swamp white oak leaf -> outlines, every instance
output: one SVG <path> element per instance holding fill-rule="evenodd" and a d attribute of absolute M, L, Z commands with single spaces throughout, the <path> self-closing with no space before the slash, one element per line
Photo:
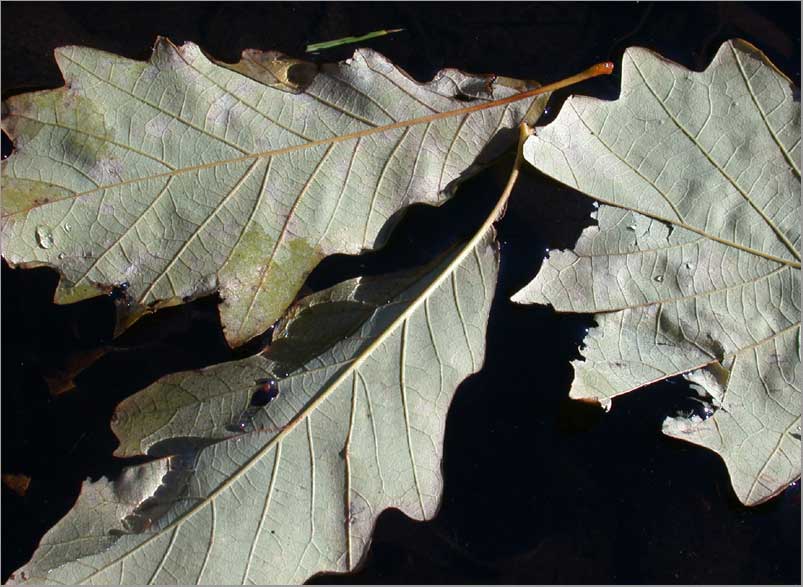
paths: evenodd
<path fill-rule="evenodd" d="M 711 399 L 713 416 L 668 419 L 665 433 L 711 448 L 723 457 L 740 501 L 752 505 L 770 498 L 800 476 L 800 139 L 800 109 L 792 84 L 755 47 L 738 40 L 724 43 L 705 72 L 692 72 L 645 49 L 628 49 L 623 56 L 621 98 L 611 102 L 572 96 L 553 123 L 539 130 L 524 146 L 524 157 L 539 170 L 601 202 L 596 215 L 598 225 L 585 229 L 573 251 L 551 251 L 535 279 L 513 298 L 516 302 L 550 304 L 559 312 L 594 312 L 597 324 L 584 339 L 583 360 L 573 362 L 575 374 L 570 396 L 608 404 L 613 397 L 669 377 L 685 373 Z"/>
<path fill-rule="evenodd" d="M 118 320 L 119 332 L 146 310 L 178 303 L 219 290 L 223 299 L 220 311 L 227 342 L 235 347 L 270 328 L 292 301 L 309 273 L 323 257 L 335 253 L 355 253 L 381 246 L 402 209 L 418 201 L 437 205 L 449 197 L 457 183 L 515 141 L 513 126 L 539 112 L 547 96 L 496 105 L 483 110 L 410 124 L 404 121 L 466 108 L 466 99 L 479 104 L 514 95 L 525 86 L 502 78 L 471 76 L 455 70 L 443 70 L 428 84 L 417 83 L 379 54 L 359 49 L 349 61 L 320 68 L 272 53 L 245 51 L 241 63 L 228 65 L 212 62 L 191 42 L 179 47 L 159 38 L 149 62 L 138 62 L 89 48 L 65 47 L 54 52 L 66 83 L 61 89 L 13 96 L 3 104 L 3 128 L 14 141 L 15 151 L 2 165 L 2 255 L 12 264 L 53 266 L 62 274 L 54 299 L 60 304 L 85 299 L 124 283 L 131 305 Z"/>
<path fill-rule="evenodd" d="M 41 583 L 232 584 L 299 583 L 322 571 L 352 571 L 366 551 L 378 514 L 392 506 L 420 521 L 434 516 L 442 489 L 441 458 L 446 413 L 458 383 L 483 365 L 487 319 L 496 284 L 499 252 L 490 230 L 421 271 L 394 276 L 354 279 L 301 300 L 279 324 L 269 354 L 166 377 L 119 405 L 114 426 L 121 439 L 120 454 L 174 454 L 127 471 L 117 481 L 86 482 L 76 506 L 44 536 L 30 563 L 15 573 L 15 579 Z M 252 394 L 264 381 L 278 380 L 279 395 L 263 407 L 248 406 Z"/>

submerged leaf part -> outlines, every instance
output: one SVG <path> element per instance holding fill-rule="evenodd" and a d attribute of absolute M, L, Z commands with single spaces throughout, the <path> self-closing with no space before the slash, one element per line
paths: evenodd
<path fill-rule="evenodd" d="M 556 120 L 527 141 L 524 157 L 538 169 L 602 202 L 596 213 L 597 225 L 584 230 L 573 251 L 551 251 L 535 279 L 513 297 L 516 302 L 550 304 L 560 312 L 593 312 L 598 325 L 586 336 L 582 360 L 573 362 L 575 374 L 570 396 L 604 401 L 671 376 L 695 372 L 708 393 L 720 402 L 709 419 L 669 419 L 664 428 L 668 434 L 706 446 L 723 456 L 740 500 L 753 505 L 774 496 L 800 475 L 800 356 L 800 107 L 791 84 L 757 49 L 742 41 L 725 42 L 706 71 L 695 73 L 641 48 L 624 52 L 621 98 L 613 103 L 576 96 L 568 100 Z M 700 368 L 716 376 L 701 377 Z"/>
<path fill-rule="evenodd" d="M 415 519 L 430 519 L 438 507 L 442 486 L 441 463 L 445 416 L 456 388 L 464 378 L 482 368 L 486 327 L 498 269 L 498 250 L 491 230 L 426 269 L 402 275 L 351 280 L 302 300 L 279 326 L 270 354 L 167 377 L 122 403 L 114 425 L 121 438 L 121 454 L 180 449 L 193 470 L 180 492 L 163 490 L 151 503 L 150 511 L 162 514 L 130 532 L 114 531 L 130 513 L 112 497 L 120 482 L 88 482 L 77 506 L 46 535 L 30 564 L 19 571 L 33 582 L 194 584 L 299 583 L 318 572 L 354 570 L 366 550 L 378 514 L 393 506 Z M 244 411 L 257 384 L 276 376 L 279 394 L 253 413 L 248 429 L 238 434 L 227 428 Z M 164 460 L 126 470 L 129 477 L 144 468 L 161 466 Z M 86 546 L 83 537 L 89 516 L 93 540 Z"/>
<path fill-rule="evenodd" d="M 267 330 L 291 303 L 310 271 L 328 254 L 357 252 L 381 246 L 402 209 L 418 201 L 437 205 L 449 197 L 455 184 L 513 143 L 516 132 L 499 132 L 516 126 L 534 103 L 544 104 L 547 96 L 494 105 L 493 99 L 516 96 L 516 90 L 492 80 L 445 69 L 427 84 L 417 83 L 379 54 L 361 49 L 347 62 L 311 70 L 309 64 L 249 50 L 239 64 L 227 66 L 210 61 L 192 42 L 179 47 L 160 38 L 149 63 L 137 62 L 92 49 L 65 46 L 55 52 L 66 83 L 62 89 L 14 96 L 3 104 L 3 128 L 15 142 L 15 153 L 2 163 L 3 198 L 2 235 L 4 257 L 13 264 L 49 264 L 62 273 L 55 301 L 67 303 L 91 297 L 116 284 L 129 283 L 130 315 L 120 317 L 120 331 L 147 309 L 178 303 L 219 290 L 223 299 L 220 310 L 227 341 L 234 347 Z M 455 96 L 469 96 L 487 109 L 409 124 L 408 120 L 459 110 L 466 104 Z"/>

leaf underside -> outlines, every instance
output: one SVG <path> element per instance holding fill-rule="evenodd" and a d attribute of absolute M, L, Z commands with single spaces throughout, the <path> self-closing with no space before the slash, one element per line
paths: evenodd
<path fill-rule="evenodd" d="M 560 312 L 594 312 L 597 325 L 584 340 L 583 360 L 575 361 L 571 396 L 607 403 L 616 396 L 674 375 L 685 374 L 711 404 L 712 417 L 670 417 L 663 428 L 667 434 L 705 446 L 722 455 L 739 499 L 750 506 L 772 497 L 800 476 L 800 108 L 790 83 L 755 47 L 738 40 L 724 43 L 705 72 L 693 72 L 643 49 L 628 49 L 623 58 L 621 98 L 613 102 L 572 96 L 553 123 L 541 129 L 525 144 L 525 158 L 541 171 L 602 202 L 595 216 L 599 225 L 585 229 L 573 251 L 551 251 L 535 279 L 513 298 L 516 302 L 550 304 Z"/>
<path fill-rule="evenodd" d="M 248 50 L 237 65 L 213 63 L 191 42 L 178 48 L 165 39 L 158 39 L 150 62 L 134 61 L 92 49 L 68 46 L 54 52 L 65 81 L 64 88 L 12 97 L 3 104 L 3 128 L 15 142 L 15 152 L 2 165 L 2 253 L 13 264 L 54 266 L 62 273 L 55 300 L 63 304 L 94 296 L 124 283 L 131 305 L 118 319 L 118 333 L 145 311 L 219 291 L 223 299 L 220 311 L 227 341 L 235 347 L 266 331 L 290 305 L 310 271 L 328 254 L 357 252 L 381 246 L 401 210 L 417 201 L 437 205 L 449 197 L 456 183 L 499 154 L 516 136 L 499 132 L 516 126 L 534 102 L 530 99 L 467 114 L 375 132 L 385 125 L 464 107 L 466 97 L 479 103 L 516 94 L 510 84 L 444 69 L 428 84 L 417 83 L 379 54 L 359 49 L 348 62 L 320 67 L 272 53 Z"/>
<path fill-rule="evenodd" d="M 236 584 L 299 583 L 318 572 L 354 570 L 367 548 L 378 514 L 392 506 L 417 520 L 432 518 L 440 500 L 442 444 L 446 412 L 459 381 L 482 367 L 487 320 L 496 284 L 498 253 L 491 230 L 472 250 L 464 246 L 429 267 L 414 273 L 376 278 L 357 278 L 303 299 L 279 325 L 270 353 L 197 371 L 169 375 L 119 405 L 113 426 L 121 441 L 119 454 L 156 453 L 173 455 L 125 471 L 117 481 L 86 482 L 75 508 L 45 535 L 31 562 L 13 576 L 36 583 Z M 255 386 L 277 379 L 279 395 L 264 407 L 248 406 Z"/>

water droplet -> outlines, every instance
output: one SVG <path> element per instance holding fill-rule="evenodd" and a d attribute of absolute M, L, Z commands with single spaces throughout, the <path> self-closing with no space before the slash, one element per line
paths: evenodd
<path fill-rule="evenodd" d="M 592 205 L 594 207 L 592 208 L 598 209 L 599 207 L 599 202 L 594 201 Z"/>
<path fill-rule="evenodd" d="M 51 229 L 47 226 L 41 225 L 36 228 L 36 238 L 37 242 L 41 248 L 48 249 L 54 244 L 54 240 Z"/>
<path fill-rule="evenodd" d="M 664 278 L 662 275 L 658 275 L 654 277 L 654 280 L 657 282 L 662 282 Z"/>
<path fill-rule="evenodd" d="M 551 109 L 549 107 L 545 107 L 543 111 L 543 114 L 544 116 L 548 115 Z"/>
<path fill-rule="evenodd" d="M 252 396 L 251 401 L 251 406 L 262 406 L 266 405 L 276 398 L 279 394 L 278 382 L 274 378 L 257 379 L 256 381 L 257 387 Z"/>
<path fill-rule="evenodd" d="M 246 423 L 242 420 L 238 421 L 238 422 L 230 424 L 225 427 L 226 430 L 233 433 L 240 433 L 246 431 Z"/>
<path fill-rule="evenodd" d="M 58 258 L 59 260 L 63 260 L 65 257 L 66 256 L 64 252 L 58 254 Z"/>
<path fill-rule="evenodd" d="M 628 230 L 635 231 L 636 227 L 636 225 L 634 224 L 630 225 L 629 225 L 626 227 Z"/>
<path fill-rule="evenodd" d="M 694 268 L 694 264 L 688 262 L 686 263 L 685 264 L 685 268 L 689 270 L 693 269 Z"/>
<path fill-rule="evenodd" d="M 70 232 L 72 228 L 70 224 L 69 223 L 65 223 L 63 229 L 64 227 L 64 231 L 69 233 Z"/>

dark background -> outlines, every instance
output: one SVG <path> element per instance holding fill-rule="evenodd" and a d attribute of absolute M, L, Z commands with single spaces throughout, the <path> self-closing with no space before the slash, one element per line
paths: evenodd
<path fill-rule="evenodd" d="M 711 452 L 660 435 L 663 417 L 696 408 L 687 385 L 671 380 L 616 400 L 610 413 L 567 399 L 573 360 L 591 317 L 558 315 L 546 308 L 513 306 L 507 299 L 535 275 L 547 247 L 570 247 L 589 220 L 590 200 L 527 169 L 498 228 L 503 251 L 500 279 L 488 329 L 488 349 L 484 369 L 461 385 L 449 412 L 445 444 L 445 489 L 441 511 L 432 522 L 414 523 L 395 510 L 382 513 L 364 567 L 355 575 L 317 577 L 313 582 L 425 583 L 800 583 L 800 483 L 768 503 L 751 509 L 739 505 L 721 459 Z M 624 48 L 640 44 L 698 71 L 705 67 L 722 41 L 739 36 L 757 45 L 800 86 L 800 3 L 644 3 L 612 4 L 492 3 L 174 3 L 64 3 L 2 2 L 2 94 L 62 85 L 51 51 L 57 46 L 81 44 L 147 60 L 156 34 L 196 42 L 213 57 L 234 62 L 243 48 L 275 49 L 303 58 L 306 44 L 388 28 L 404 28 L 405 32 L 365 42 L 423 81 L 445 66 L 551 82 L 605 59 L 620 63 Z M 113 405 L 165 374 L 247 355 L 259 344 L 231 353 L 221 335 L 214 296 L 149 316 L 116 341 L 110 339 L 115 300 L 120 292 L 67 307 L 50 304 L 58 275 L 50 269 L 12 270 L 2 262 L 2 471 L 29 474 L 34 481 L 23 498 L 2 487 L 2 580 L 29 558 L 41 535 L 71 508 L 83 478 L 117 474 L 123 463 L 110 457 L 116 442 L 108 427 Z M 327 258 L 307 283 L 314 290 L 361 273 L 381 273 L 424 262 L 457 240 L 470 235 L 497 199 L 512 161 L 509 156 L 464 185 L 452 201 L 438 209 L 416 206 L 402 221 L 384 250 L 367 256 Z M 50 397 L 44 378 L 56 376 L 96 349 L 109 351 L 76 379 L 77 389 L 58 398 Z M 612 99 L 618 95 L 619 75 L 588 82 L 572 91 Z M 350 56 L 353 46 L 322 51 L 314 60 L 331 62 Z M 553 96 L 550 119 L 569 92 Z M 4 136 L 4 157 L 11 150 Z"/>

